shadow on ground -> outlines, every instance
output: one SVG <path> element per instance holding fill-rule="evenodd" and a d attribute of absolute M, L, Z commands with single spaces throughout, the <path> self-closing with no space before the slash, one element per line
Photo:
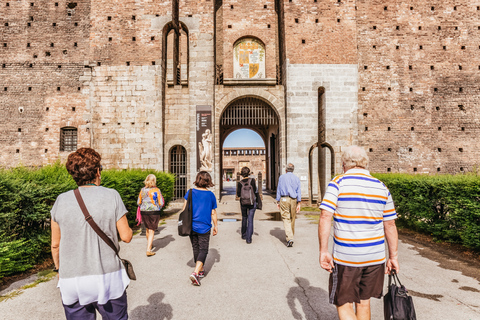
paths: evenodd
<path fill-rule="evenodd" d="M 337 315 L 336 308 L 328 303 L 328 292 L 318 287 L 311 286 L 308 280 L 300 277 L 296 277 L 295 281 L 297 285 L 289 289 L 287 296 L 287 303 L 291 310 L 294 319 L 305 319 L 309 320 L 326 319 L 338 319 Z M 302 308 L 303 314 L 298 310 L 296 300 Z"/>
<path fill-rule="evenodd" d="M 129 313 L 130 319 L 137 320 L 154 320 L 173 319 L 173 310 L 170 304 L 162 303 L 162 301 L 165 297 L 165 294 L 161 292 L 158 292 L 153 294 L 147 299 L 148 305 L 142 305 L 137 307 Z"/>
<path fill-rule="evenodd" d="M 276 227 L 270 231 L 270 234 L 279 240 L 282 244 L 286 244 L 286 238 L 284 230 L 278 227 Z"/>
<path fill-rule="evenodd" d="M 208 274 L 213 267 L 216 262 L 220 262 L 220 257 L 221 257 L 217 249 L 209 249 L 209 251 L 206 259 L 204 268 L 206 275 Z M 190 267 L 195 268 L 195 263 L 192 257 L 192 259 L 187 262 L 187 265 Z"/>
<path fill-rule="evenodd" d="M 175 239 L 172 235 L 168 235 L 162 238 L 156 239 L 153 242 L 153 248 L 154 246 L 153 252 L 157 252 L 160 248 L 161 249 L 165 248 L 169 244 L 174 241 L 175 241 Z"/>

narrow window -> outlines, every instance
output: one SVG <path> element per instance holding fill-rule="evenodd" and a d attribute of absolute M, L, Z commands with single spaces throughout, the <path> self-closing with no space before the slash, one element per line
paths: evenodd
<path fill-rule="evenodd" d="M 73 151 L 77 150 L 77 128 L 71 127 L 65 127 L 60 129 L 60 151 Z"/>

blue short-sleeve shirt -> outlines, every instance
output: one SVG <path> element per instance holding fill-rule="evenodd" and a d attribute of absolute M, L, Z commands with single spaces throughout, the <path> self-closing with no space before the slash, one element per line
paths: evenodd
<path fill-rule="evenodd" d="M 212 226 L 212 220 L 211 218 L 212 210 L 217 208 L 217 204 L 215 195 L 211 191 L 205 190 L 192 189 L 193 190 L 192 197 L 192 206 L 193 210 L 192 215 L 192 230 L 198 233 L 203 234 L 209 232 Z M 189 190 L 184 197 L 186 201 L 188 199 Z"/>

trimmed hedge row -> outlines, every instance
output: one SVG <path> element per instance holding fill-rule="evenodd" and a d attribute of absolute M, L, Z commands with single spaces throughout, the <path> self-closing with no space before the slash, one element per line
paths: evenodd
<path fill-rule="evenodd" d="M 57 163 L 36 169 L 22 167 L 11 169 L 0 169 L 0 279 L 5 276 L 30 269 L 38 262 L 50 254 L 50 210 L 58 195 L 78 187 L 61 163 Z M 102 186 L 116 189 L 120 194 L 128 211 L 127 217 L 131 226 L 135 224 L 137 206 L 136 202 L 140 189 L 144 186 L 143 182 L 146 176 L 151 173 L 155 174 L 157 178 L 157 185 L 161 190 L 167 205 L 173 197 L 174 175 L 167 173 L 150 170 L 129 169 L 131 170 L 103 170 L 102 175 Z"/>
<path fill-rule="evenodd" d="M 454 175 L 438 175 L 434 176 L 399 174 L 373 174 L 387 185 L 393 197 L 398 215 L 399 224 L 413 230 L 429 234 L 438 240 L 461 244 L 476 251 L 480 251 L 480 176 L 476 174 Z"/>

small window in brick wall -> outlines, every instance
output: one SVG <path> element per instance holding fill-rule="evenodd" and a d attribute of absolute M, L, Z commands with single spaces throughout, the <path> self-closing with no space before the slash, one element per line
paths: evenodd
<path fill-rule="evenodd" d="M 77 149 L 77 128 L 71 127 L 65 127 L 60 129 L 60 151 L 76 151 Z"/>

